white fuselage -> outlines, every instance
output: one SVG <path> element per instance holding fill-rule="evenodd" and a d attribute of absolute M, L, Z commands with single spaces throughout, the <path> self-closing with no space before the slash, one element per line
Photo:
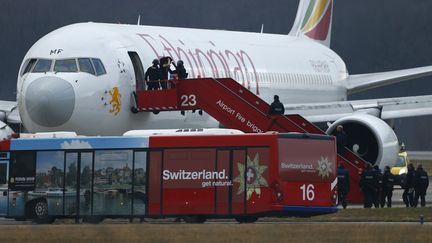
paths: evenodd
<path fill-rule="evenodd" d="M 28 52 L 21 67 L 17 85 L 17 97 L 21 118 L 25 126 L 30 132 L 45 131 L 74 131 L 80 134 L 93 135 L 106 135 L 121 134 L 126 131 L 136 129 L 178 128 L 185 127 L 217 127 L 218 123 L 207 115 L 189 112 L 184 116 L 177 112 L 145 113 L 134 114 L 129 110 L 132 106 L 132 92 L 137 88 L 134 67 L 128 52 L 137 52 L 143 67 L 144 71 L 150 66 L 153 59 L 169 55 L 176 61 L 182 59 L 190 78 L 203 77 L 232 77 L 265 100 L 270 103 L 276 93 L 284 104 L 293 103 L 321 102 L 346 100 L 346 89 L 342 82 L 348 75 L 345 64 L 338 55 L 328 48 L 305 37 L 295 37 L 283 35 L 177 28 L 111 24 L 83 23 L 67 26 L 50 33 L 38 41 Z M 55 71 L 53 61 L 50 70 L 45 72 L 22 72 L 30 59 L 43 59 L 62 60 L 80 58 L 96 58 L 101 60 L 107 73 L 99 76 L 80 71 L 70 72 Z"/>

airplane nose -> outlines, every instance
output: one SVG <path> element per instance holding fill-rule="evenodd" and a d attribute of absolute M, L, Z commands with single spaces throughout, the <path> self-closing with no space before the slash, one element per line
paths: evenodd
<path fill-rule="evenodd" d="M 43 77 L 35 80 L 27 87 L 25 98 L 25 103 L 28 115 L 32 121 L 41 126 L 52 127 L 60 126 L 69 120 L 74 110 L 75 102 L 75 93 L 71 84 L 63 79 L 55 77 Z"/>

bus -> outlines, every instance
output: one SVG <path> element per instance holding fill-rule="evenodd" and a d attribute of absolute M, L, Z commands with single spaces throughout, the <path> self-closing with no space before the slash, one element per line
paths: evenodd
<path fill-rule="evenodd" d="M 77 222 L 99 222 L 106 218 L 142 219 L 147 218 L 180 218 L 187 222 L 201 222 L 213 218 L 233 218 L 240 222 L 255 222 L 259 217 L 276 216 L 308 216 L 332 213 L 337 211 L 336 145 L 334 136 L 290 133 L 194 135 L 156 135 L 147 136 L 134 133 L 133 136 L 90 137 L 74 136 L 11 138 L 0 142 L 0 215 L 18 220 L 32 220 L 38 223 L 51 223 L 58 218 L 73 218 Z"/>

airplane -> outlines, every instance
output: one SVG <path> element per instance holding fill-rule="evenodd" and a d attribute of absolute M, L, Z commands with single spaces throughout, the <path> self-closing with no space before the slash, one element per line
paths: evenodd
<path fill-rule="evenodd" d="M 270 103 L 276 93 L 285 105 L 285 114 L 299 114 L 315 124 L 328 124 L 327 133 L 332 134 L 338 125 L 343 125 L 349 139 L 349 147 L 368 161 L 381 167 L 396 159 L 399 148 L 398 139 L 391 126 L 386 121 L 397 118 L 432 114 L 432 96 L 421 96 L 347 101 L 347 95 L 432 74 L 432 66 L 377 73 L 350 75 L 343 60 L 330 47 L 334 0 L 299 0 L 299 6 L 293 27 L 288 35 L 152 26 L 98 23 L 93 22 L 72 24 L 53 31 L 40 39 L 29 50 L 22 61 L 17 82 L 17 102 L 0 102 L 0 109 L 3 113 L 3 120 L 12 123 L 22 123 L 29 132 L 70 131 L 85 135 L 118 135 L 130 130 L 178 128 L 219 128 L 219 123 L 207 114 L 197 113 L 163 112 L 156 114 L 149 112 L 133 113 L 130 109 L 133 105 L 132 93 L 140 88 L 147 67 L 151 65 L 153 59 L 168 56 L 176 60 L 183 60 L 190 78 L 209 77 L 231 77 Z M 0 138 L 10 136 L 13 130 L 0 121 Z"/>

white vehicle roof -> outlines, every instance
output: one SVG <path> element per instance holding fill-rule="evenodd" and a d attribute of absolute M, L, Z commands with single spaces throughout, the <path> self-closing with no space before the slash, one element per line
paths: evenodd
<path fill-rule="evenodd" d="M 187 128 L 185 129 L 168 129 L 146 130 L 134 130 L 128 131 L 122 135 L 125 136 L 161 136 L 190 135 L 215 135 L 238 134 L 245 134 L 242 131 L 234 129 L 225 129 L 211 128 L 207 129 L 203 128 Z"/>

